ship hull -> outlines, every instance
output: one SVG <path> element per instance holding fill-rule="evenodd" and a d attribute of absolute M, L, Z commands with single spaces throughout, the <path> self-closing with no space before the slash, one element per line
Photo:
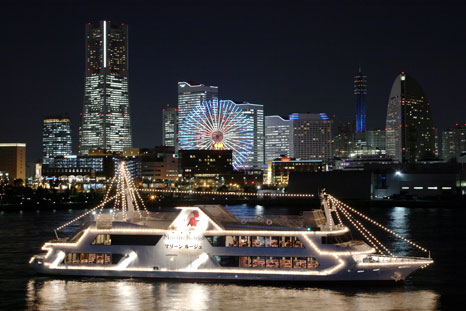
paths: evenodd
<path fill-rule="evenodd" d="M 121 271 L 90 270 L 82 269 L 49 269 L 38 265 L 34 268 L 37 273 L 44 275 L 69 277 L 88 277 L 111 278 L 138 278 L 143 279 L 166 280 L 208 282 L 240 282 L 277 283 L 284 282 L 289 283 L 312 284 L 347 284 L 351 283 L 366 284 L 373 284 L 402 285 L 406 277 L 419 267 L 414 267 L 403 269 L 385 269 L 377 271 L 373 271 L 373 269 L 353 271 L 349 272 L 345 271 L 331 275 L 297 275 L 267 274 L 255 273 L 252 271 L 247 271 L 240 273 L 195 272 L 165 271 L 133 271 L 129 270 Z"/>

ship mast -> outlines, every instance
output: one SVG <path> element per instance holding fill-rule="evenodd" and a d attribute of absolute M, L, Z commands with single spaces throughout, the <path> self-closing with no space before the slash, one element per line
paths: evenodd
<path fill-rule="evenodd" d="M 138 217 L 143 218 L 143 211 L 147 216 L 149 213 L 139 192 L 132 178 L 125 161 L 121 161 L 112 181 L 108 186 L 105 196 L 100 204 L 59 227 L 54 230 L 58 240 L 58 236 L 57 232 L 80 219 L 89 215 L 95 215 L 94 218 L 96 221 L 109 219 L 110 223 L 115 220 L 131 221 L 133 219 Z M 103 211 L 105 207 L 111 208 L 112 215 L 104 214 Z M 113 203 L 113 207 L 109 206 L 112 201 Z"/>
<path fill-rule="evenodd" d="M 339 224 L 336 224 L 332 216 L 332 211 L 335 215 L 337 212 L 335 207 L 332 203 L 330 199 L 329 201 L 328 195 L 325 191 L 325 189 L 323 189 L 319 195 L 321 200 L 321 204 L 325 214 L 326 218 L 326 220 L 325 229 L 331 231 L 335 229 L 338 225 Z"/>

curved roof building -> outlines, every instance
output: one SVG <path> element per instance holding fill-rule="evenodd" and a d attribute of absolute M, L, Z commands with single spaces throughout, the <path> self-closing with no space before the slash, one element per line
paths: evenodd
<path fill-rule="evenodd" d="M 411 163 L 426 158 L 430 158 L 434 156 L 435 145 L 434 134 L 434 126 L 430 109 L 430 104 L 421 87 L 414 78 L 402 72 L 395 80 L 392 87 L 388 103 L 386 123 L 386 142 L 387 154 L 391 156 L 394 160 L 404 163 L 409 162 Z"/>

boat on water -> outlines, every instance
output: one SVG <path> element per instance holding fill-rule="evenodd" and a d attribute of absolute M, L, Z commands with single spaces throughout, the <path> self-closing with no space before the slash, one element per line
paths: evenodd
<path fill-rule="evenodd" d="M 125 277 L 163 279 L 230 281 L 327 282 L 381 282 L 400 283 L 414 271 L 434 263 L 430 257 L 409 257 L 395 256 L 367 229 L 362 220 L 368 221 L 379 228 L 400 238 L 421 251 L 429 252 L 415 243 L 406 239 L 326 193 L 321 193 L 321 209 L 305 212 L 300 216 L 269 216 L 253 218 L 238 218 L 219 205 L 206 205 L 177 207 L 175 212 L 148 212 L 125 166 L 114 180 L 116 193 L 111 197 L 110 188 L 100 205 L 56 229 L 56 232 L 87 215 L 91 216 L 88 226 L 69 239 L 58 239 L 44 243 L 42 248 L 46 253 L 33 256 L 28 263 L 39 273 L 68 276 Z M 359 231 L 366 241 L 353 240 L 349 227 L 342 222 L 343 217 Z M 103 207 L 113 201 L 114 207 L 111 213 L 105 212 Z"/>

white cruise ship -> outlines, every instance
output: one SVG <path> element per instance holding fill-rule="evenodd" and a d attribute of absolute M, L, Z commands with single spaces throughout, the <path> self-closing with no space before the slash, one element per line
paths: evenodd
<path fill-rule="evenodd" d="M 396 257 L 362 225 L 362 219 L 371 222 L 379 228 L 399 237 L 420 250 L 427 252 L 424 248 L 406 239 L 325 193 L 321 193 L 322 209 L 303 213 L 303 217 L 266 216 L 255 219 L 238 219 L 221 206 L 213 205 L 178 207 L 177 212 L 151 213 L 139 207 L 139 196 L 125 177 L 118 188 L 117 195 L 113 197 L 107 196 L 102 204 L 73 220 L 95 212 L 88 226 L 70 239 L 50 241 L 44 244 L 42 248 L 46 253 L 30 258 L 30 264 L 38 273 L 71 276 L 126 277 L 166 279 L 229 281 L 280 281 L 323 282 L 401 282 L 411 273 L 434 262 L 430 257 Z M 368 242 L 352 240 L 349 228 L 343 224 L 343 217 L 350 221 Z M 121 210 L 103 214 L 102 207 L 111 200 L 121 205 Z M 56 229 L 60 230 L 69 223 Z"/>

